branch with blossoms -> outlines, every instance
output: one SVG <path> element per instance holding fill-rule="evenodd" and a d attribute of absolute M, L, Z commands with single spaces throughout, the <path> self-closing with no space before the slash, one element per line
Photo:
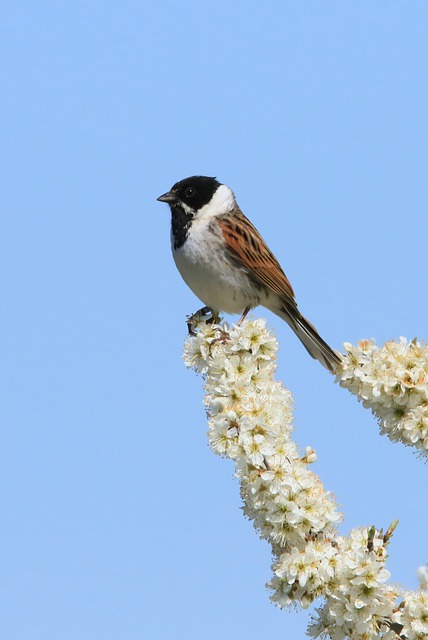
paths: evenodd
<path fill-rule="evenodd" d="M 398 342 L 389 341 L 379 348 L 373 340 L 361 340 L 356 347 L 348 343 L 344 344 L 347 353 L 343 358 L 343 368 L 337 373 L 337 378 L 341 385 L 356 395 L 366 408 L 370 408 L 379 421 L 381 435 L 386 435 L 393 441 L 399 441 L 406 445 L 414 447 L 426 457 L 428 450 L 428 345 L 419 343 L 416 339 L 410 342 L 401 336 Z"/>
<path fill-rule="evenodd" d="M 374 527 L 353 529 L 348 536 L 340 535 L 337 527 L 343 518 L 330 492 L 326 491 L 320 479 L 309 468 L 317 455 L 309 446 L 303 456 L 292 439 L 293 423 L 293 402 L 291 394 L 275 377 L 278 343 L 263 320 L 252 320 L 238 326 L 199 324 L 196 333 L 187 339 L 184 351 L 184 363 L 204 376 L 205 382 L 205 404 L 207 412 L 209 444 L 215 453 L 233 459 L 240 486 L 244 513 L 253 523 L 260 536 L 271 544 L 273 558 L 273 575 L 268 584 L 273 602 L 280 607 L 296 605 L 306 608 L 316 600 L 323 599 L 308 627 L 308 635 L 317 638 L 364 640 L 420 640 L 428 638 L 428 593 L 423 582 L 426 573 L 420 568 L 421 589 L 415 593 L 387 583 L 390 575 L 386 568 L 387 548 L 396 525 L 392 524 L 385 532 Z M 384 420 L 398 399 L 401 410 L 400 427 L 394 422 L 393 433 L 407 433 L 408 416 L 418 404 L 414 387 L 405 386 L 407 379 L 401 369 L 394 374 L 394 358 L 399 360 L 405 349 L 415 352 L 411 363 L 404 359 L 407 369 L 416 362 L 416 348 L 400 342 L 398 353 L 391 346 L 388 357 L 375 371 L 389 370 L 386 388 L 379 383 L 370 397 L 367 391 L 371 380 L 379 380 L 377 373 L 368 374 L 370 357 L 383 359 L 374 343 L 347 346 L 348 353 L 338 379 L 353 392 L 363 392 L 362 400 Z M 395 379 L 399 379 L 405 390 L 399 393 Z M 418 383 L 419 377 L 415 369 L 412 379 Z M 397 419 L 395 408 L 391 414 Z M 422 388 L 416 384 L 419 394 Z"/>

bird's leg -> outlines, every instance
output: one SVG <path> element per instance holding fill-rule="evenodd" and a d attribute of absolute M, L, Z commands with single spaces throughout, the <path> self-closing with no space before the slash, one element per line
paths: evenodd
<path fill-rule="evenodd" d="M 214 321 L 218 321 L 218 316 L 209 306 L 205 306 L 193 314 L 187 317 L 187 323 L 188 331 L 189 335 L 196 335 L 195 330 L 196 325 L 201 321 L 203 317 L 210 314 L 212 316 L 205 322 L 213 323 Z"/>
<path fill-rule="evenodd" d="M 251 309 L 251 307 L 246 307 L 242 315 L 238 321 L 237 324 L 237 326 L 241 326 L 241 325 L 250 311 Z"/>

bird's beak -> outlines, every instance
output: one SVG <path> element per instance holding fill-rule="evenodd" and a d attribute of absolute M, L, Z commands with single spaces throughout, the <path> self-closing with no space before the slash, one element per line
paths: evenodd
<path fill-rule="evenodd" d="M 164 202 L 170 204 L 174 203 L 177 199 L 175 195 L 170 192 L 166 192 L 166 193 L 162 195 L 157 198 L 157 201 Z"/>

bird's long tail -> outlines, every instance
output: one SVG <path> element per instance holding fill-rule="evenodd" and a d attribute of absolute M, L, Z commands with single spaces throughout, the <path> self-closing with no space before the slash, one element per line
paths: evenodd
<path fill-rule="evenodd" d="M 340 368 L 342 361 L 340 355 L 331 348 L 321 337 L 313 326 L 300 312 L 296 307 L 284 303 L 281 307 L 276 309 L 272 308 L 273 312 L 287 322 L 300 340 L 310 355 L 331 372 L 334 373 Z"/>

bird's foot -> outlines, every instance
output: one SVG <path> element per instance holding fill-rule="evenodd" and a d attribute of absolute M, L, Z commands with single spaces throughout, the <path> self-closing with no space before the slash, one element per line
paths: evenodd
<path fill-rule="evenodd" d="M 220 335 L 213 339 L 211 342 L 209 348 L 211 352 L 212 347 L 217 343 L 220 342 L 224 345 L 229 339 L 230 341 L 230 333 L 225 330 L 220 328 L 218 331 Z"/>
<path fill-rule="evenodd" d="M 193 314 L 188 316 L 186 321 L 188 330 L 188 334 L 192 336 L 196 335 L 195 331 L 196 327 L 206 316 L 211 316 L 204 321 L 208 324 L 215 324 L 219 322 L 219 315 L 215 312 L 208 306 L 205 306 Z"/>

